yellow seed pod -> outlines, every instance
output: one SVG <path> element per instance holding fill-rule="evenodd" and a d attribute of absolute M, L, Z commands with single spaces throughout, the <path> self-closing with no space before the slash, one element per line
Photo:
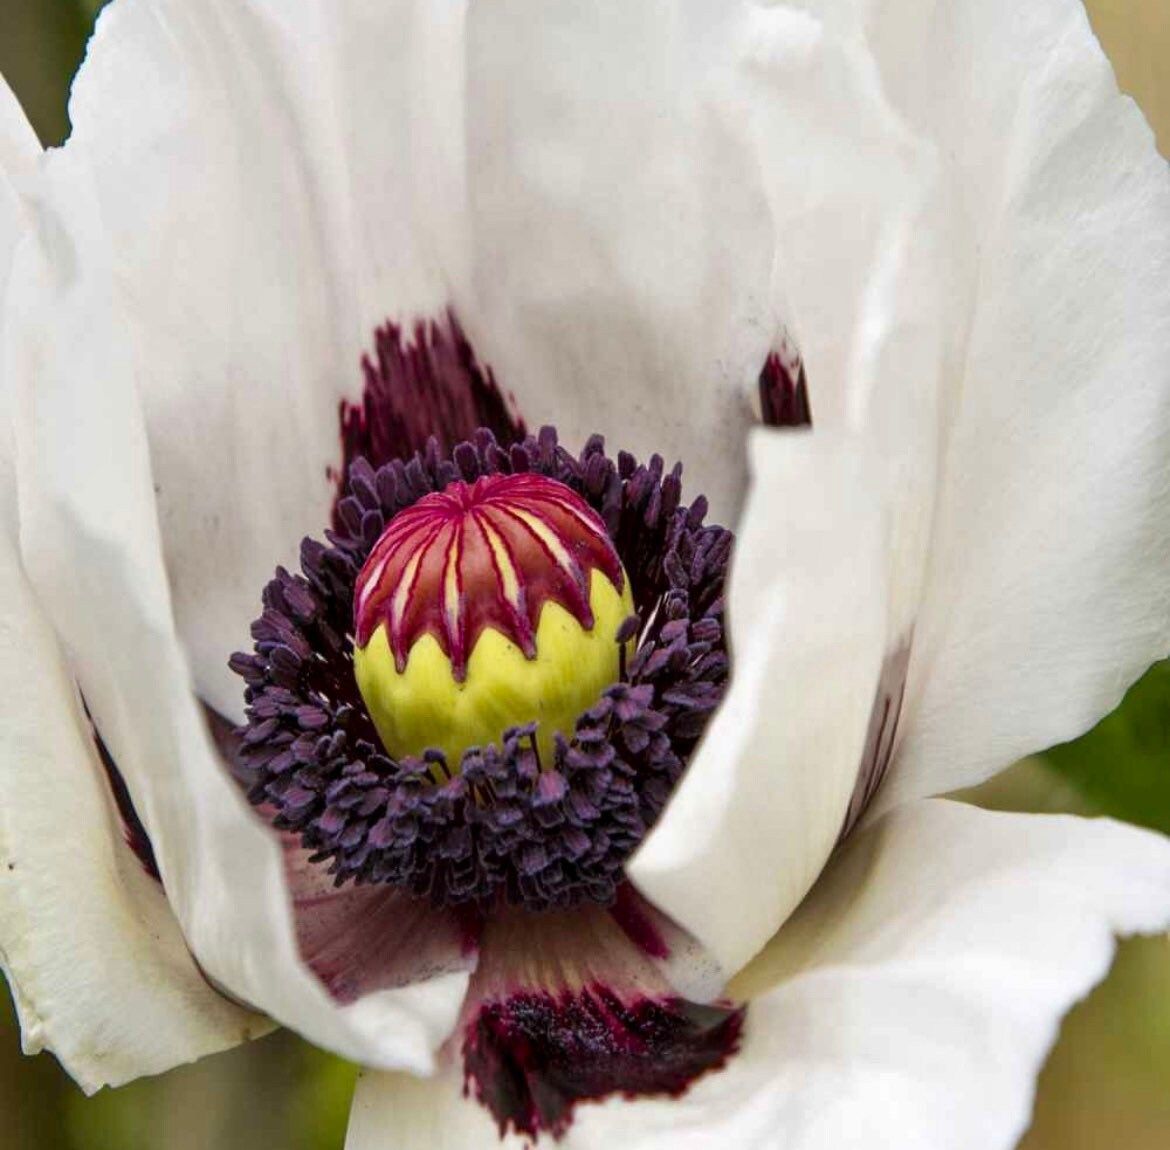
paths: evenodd
<path fill-rule="evenodd" d="M 635 612 L 628 580 L 599 516 L 567 486 L 541 475 L 486 476 L 471 484 L 457 482 L 404 510 L 391 522 L 364 565 L 355 589 L 355 672 L 359 689 L 387 751 L 397 759 L 437 747 L 454 771 L 465 749 L 499 742 L 506 729 L 535 721 L 541 762 L 550 766 L 556 733 L 571 737 L 577 720 L 621 674 L 619 628 Z"/>

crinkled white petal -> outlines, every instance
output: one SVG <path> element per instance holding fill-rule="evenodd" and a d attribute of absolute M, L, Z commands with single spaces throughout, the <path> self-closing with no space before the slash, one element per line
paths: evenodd
<path fill-rule="evenodd" d="M 821 21 L 783 5 L 750 11 L 728 51 L 722 106 L 760 156 L 776 234 L 777 277 L 785 286 L 810 379 L 814 429 L 758 439 L 750 504 L 740 523 L 728 601 L 734 662 L 731 690 L 670 805 L 629 869 L 636 884 L 704 943 L 733 972 L 762 947 L 806 893 L 839 837 L 854 790 L 884 661 L 907 647 L 922 580 L 943 425 L 939 397 L 943 381 L 961 356 L 963 304 L 971 287 L 964 262 L 950 257 L 957 238 L 944 213 L 945 184 L 934 148 L 909 132 L 884 98 L 874 60 L 840 20 Z"/>
<path fill-rule="evenodd" d="M 740 1150 L 867 1150 L 878 1145 L 908 1150 L 1006 1150 L 1016 1144 L 1029 1119 L 1037 1075 L 1066 1010 L 1106 974 L 1118 935 L 1165 930 L 1170 923 L 1170 842 L 1160 836 L 1113 823 L 1064 817 L 995 814 L 944 801 L 927 801 L 901 808 L 851 840 L 783 931 L 734 988 L 752 994 L 743 1048 L 723 1070 L 700 1079 L 681 1099 L 614 1100 L 581 1106 L 560 1144 L 570 1150 L 619 1145 L 640 1150 L 733 1146 Z M 412 1150 L 522 1145 L 499 1139 L 489 1114 L 462 1095 L 457 1074 L 432 1081 L 369 1073 L 359 1079 L 346 1150 Z"/>
<path fill-rule="evenodd" d="M 361 395 L 360 355 L 372 346 L 375 325 L 390 317 L 441 316 L 449 301 L 412 205 L 412 70 L 414 49 L 412 4 L 119 1 L 104 9 L 70 99 L 73 134 L 64 151 L 98 204 L 92 225 L 106 232 L 114 255 L 112 289 L 121 299 L 125 369 L 133 373 L 144 407 L 177 628 L 191 654 L 199 694 L 225 715 L 242 718 L 242 685 L 225 664 L 232 651 L 248 646 L 248 624 L 258 613 L 260 591 L 278 563 L 295 566 L 300 540 L 327 527 L 335 485 L 327 470 L 341 463 L 338 403 Z M 73 227 L 81 213 L 68 187 L 60 207 Z"/>
<path fill-rule="evenodd" d="M 189 952 L 161 885 L 146 872 L 127 845 L 105 774 L 87 730 L 68 668 L 24 578 L 16 553 L 14 523 L 6 521 L 0 543 L 0 687 L 5 701 L 0 730 L 0 959 L 15 994 L 26 1053 L 49 1048 L 86 1091 L 168 1069 L 264 1033 L 271 1023 L 223 998 L 204 978 Z M 5 519 L 13 519 L 9 488 Z"/>
<path fill-rule="evenodd" d="M 744 437 L 751 415 L 743 384 L 755 381 L 783 321 L 773 283 L 775 252 L 770 207 L 761 178 L 761 157 L 726 114 L 721 77 L 744 10 L 717 0 L 641 3 L 605 0 L 585 5 L 469 5 L 466 19 L 460 119 L 447 130 L 467 142 L 460 181 L 466 250 L 454 283 L 459 311 L 531 422 L 555 422 L 569 443 L 600 430 L 614 446 L 684 461 L 688 491 L 707 493 L 716 519 L 728 523 L 739 509 L 745 477 Z"/>
<path fill-rule="evenodd" d="M 266 1030 L 269 1023 L 227 1001 L 206 982 L 191 957 L 160 885 L 147 874 L 127 844 L 106 775 L 78 704 L 76 689 L 55 637 L 30 588 L 20 565 L 8 389 L 0 364 L 0 698 L 0 963 L 9 979 L 27 1053 L 49 1048 L 86 1091 L 163 1070 L 242 1041 Z M 0 300 L 6 295 L 11 254 L 29 221 L 21 190 L 33 178 L 41 150 L 13 96 L 0 80 Z"/>
<path fill-rule="evenodd" d="M 123 337 L 143 400 L 178 629 L 192 655 L 198 691 L 224 714 L 241 716 L 241 692 L 224 659 L 245 641 L 260 589 L 277 562 L 293 563 L 301 537 L 326 527 L 334 485 L 325 472 L 340 463 L 337 402 L 361 395 L 359 361 L 380 322 L 439 316 L 451 304 L 531 425 L 554 421 L 570 445 L 599 429 L 620 446 L 684 459 L 691 491 L 706 490 L 719 517 L 733 516 L 743 492 L 743 436 L 751 417 L 742 384 L 757 373 L 779 324 L 771 298 L 772 248 L 753 155 L 709 109 L 708 80 L 718 64 L 728 21 L 715 5 L 597 5 L 528 10 L 407 0 L 332 2 L 118 0 L 103 12 L 71 97 L 74 132 L 65 150 L 90 180 L 115 256 L 113 285 L 125 305 Z"/>
<path fill-rule="evenodd" d="M 1077 0 L 994 1 L 929 5 L 887 0 L 871 5 L 869 35 L 890 99 L 911 126 L 946 147 L 956 195 L 954 208 L 977 243 L 978 287 L 965 362 L 946 399 L 951 430 L 941 466 L 928 576 L 914 632 L 901 748 L 876 809 L 977 782 L 1022 755 L 1077 735 L 1117 704 L 1125 688 L 1148 664 L 1170 651 L 1170 175 L 1137 108 L 1118 93 L 1111 71 Z"/>
<path fill-rule="evenodd" d="M 889 655 L 903 646 L 913 624 L 923 580 L 940 454 L 946 447 L 948 409 L 945 386 L 960 373 L 976 287 L 971 232 L 955 206 L 953 180 L 942 144 L 915 130 L 889 100 L 884 78 L 848 4 L 777 4 L 747 8 L 731 42 L 720 92 L 720 113 L 757 155 L 773 221 L 776 289 L 786 306 L 808 375 L 814 433 L 843 432 L 864 439 L 866 495 L 883 503 Z"/>
<path fill-rule="evenodd" d="M 5 369 L 16 398 L 16 434 L 22 551 L 31 580 L 67 650 L 83 694 L 126 781 L 153 844 L 168 896 L 195 957 L 209 977 L 237 998 L 330 1049 L 366 1064 L 426 1071 L 454 1021 L 466 984 L 466 973 L 451 974 L 408 988 L 383 990 L 340 1008 L 299 959 L 279 840 L 250 810 L 213 749 L 172 622 L 170 598 L 162 561 L 146 436 L 134 388 L 139 380 L 125 338 L 127 318 L 123 300 L 108 293 L 110 251 L 85 198 L 85 170 L 71 153 L 51 154 L 38 195 L 36 232 L 18 248 L 6 325 Z"/>
<path fill-rule="evenodd" d="M 944 15 L 911 4 L 816 5 L 803 17 L 784 4 L 756 11 L 725 88 L 743 96 L 743 130 L 759 140 L 776 226 L 778 277 L 791 292 L 793 319 L 809 370 L 815 438 L 841 426 L 861 440 L 875 462 L 851 500 L 879 499 L 887 657 L 909 651 L 909 678 L 893 768 L 878 807 L 976 781 L 1025 752 L 1076 734 L 1110 708 L 1137 671 L 1170 647 L 1165 499 L 1170 498 L 1170 179 L 1135 108 L 1120 98 L 1079 6 L 1054 0 L 1030 8 L 1018 34 L 1016 5 L 949 4 Z M 779 811 L 797 821 L 777 783 L 807 768 L 788 758 L 784 732 L 752 751 L 772 768 L 760 796 L 721 793 L 714 763 L 752 722 L 740 709 L 750 662 L 740 641 L 732 694 L 662 822 L 632 866 L 635 880 L 729 963 L 742 961 L 780 924 L 827 855 L 832 835 L 796 845 Z M 699 810 L 712 809 L 716 826 L 741 802 L 763 834 L 707 835 Z M 828 637 L 814 624 L 809 635 L 776 634 L 774 660 L 799 665 L 799 648 Z M 799 482 L 771 487 L 772 531 L 788 533 L 786 500 L 806 498 Z M 765 878 L 730 899 L 730 881 L 750 855 Z M 760 567 L 748 518 L 741 533 L 738 566 Z M 845 540 L 839 562 L 864 570 L 871 557 Z M 772 679 L 781 714 L 795 687 L 782 673 Z M 837 684 L 842 714 L 857 703 L 853 682 Z M 752 611 L 733 580 L 728 612 Z M 792 535 L 791 564 L 803 564 L 805 544 Z M 834 759 L 829 776 L 844 778 L 849 767 Z M 769 624 L 756 607 L 754 638 Z M 784 166 L 785 155 L 806 158 L 800 169 Z"/>
<path fill-rule="evenodd" d="M 866 483 L 865 443 L 831 433 L 761 434 L 754 442 L 752 491 L 740 527 L 729 592 L 734 674 L 729 692 L 662 818 L 626 869 L 641 892 L 699 939 L 729 974 L 739 968 L 768 940 L 814 882 L 842 827 L 863 749 L 869 713 L 887 639 L 881 511 L 872 483 Z"/>

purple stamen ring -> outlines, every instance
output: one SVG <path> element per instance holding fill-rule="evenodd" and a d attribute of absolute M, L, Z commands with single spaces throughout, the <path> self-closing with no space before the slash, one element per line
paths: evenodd
<path fill-rule="evenodd" d="M 263 614 L 253 625 L 254 653 L 233 655 L 230 666 L 246 680 L 247 722 L 240 732 L 249 796 L 280 829 L 295 832 L 341 882 L 393 883 L 438 905 L 472 904 L 486 910 L 501 901 L 535 910 L 613 901 L 624 863 L 658 817 L 725 689 L 729 667 L 723 624 L 723 587 L 733 536 L 722 527 L 705 525 L 706 500 L 681 505 L 681 465 L 667 472 L 658 455 L 643 466 L 625 452 L 610 460 L 596 435 L 576 457 L 559 445 L 555 431 L 549 428 L 504 449 L 486 429 L 445 456 L 433 439 L 424 452 L 374 468 L 362 457 L 354 461 L 328 542 L 304 540 L 299 575 L 280 568 L 263 593 Z M 469 747 L 454 762 L 435 747 L 395 758 L 383 744 L 354 681 L 354 649 L 386 615 L 377 582 L 360 576 L 388 558 L 391 541 L 440 507 L 509 491 L 553 518 L 574 541 L 577 569 L 602 570 L 617 587 L 627 576 L 634 612 L 612 637 L 619 646 L 635 645 L 616 678 L 547 749 L 532 722 L 517 721 L 489 742 Z M 576 579 L 533 593 L 574 608 L 584 627 L 589 611 Z M 466 629 L 445 635 L 453 675 L 465 672 L 473 636 Z M 532 601 L 499 625 L 514 627 L 521 647 L 540 614 Z M 400 633 L 395 658 L 409 654 L 411 637 Z M 482 626 L 497 625 L 486 607 Z M 421 629 L 443 625 L 434 615 Z M 543 479 L 569 489 L 562 496 Z"/>

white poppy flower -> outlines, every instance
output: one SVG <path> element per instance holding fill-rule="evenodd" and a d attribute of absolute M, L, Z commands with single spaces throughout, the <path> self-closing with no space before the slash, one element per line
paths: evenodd
<path fill-rule="evenodd" d="M 1108 969 L 1114 935 L 1170 927 L 1170 846 L 1158 836 L 1102 821 L 993 814 L 936 798 L 1090 726 L 1170 641 L 1170 176 L 1073 0 L 835 3 L 488 3 L 117 0 L 104 14 L 71 96 L 72 139 L 42 155 L 10 94 L 0 94 L 0 320 L 3 680 L 0 947 L 29 1050 L 51 1049 L 86 1090 L 160 1071 L 282 1024 L 362 1065 L 349 1147 L 508 1145 L 556 1133 L 566 1146 L 1009 1147 L 1026 1126 L 1035 1078 L 1064 1011 Z M 350 660 L 353 644 L 320 625 L 354 596 L 353 572 L 391 516 L 446 479 L 520 465 L 548 473 L 606 516 L 641 618 L 622 696 L 539 775 L 514 737 L 492 766 L 463 758 L 440 809 L 436 783 L 381 753 L 351 681 L 305 685 Z M 701 491 L 737 536 L 726 601 L 733 676 L 697 748 L 700 717 L 723 689 L 722 537 L 675 508 L 675 479 L 604 462 L 593 432 L 636 454 L 683 460 L 688 499 Z M 518 413 L 587 455 L 578 470 L 544 438 L 508 456 L 485 443 L 439 458 L 485 422 L 504 440 Z M 308 546 L 308 583 L 280 573 L 256 651 L 229 668 L 276 566 L 295 569 L 302 536 L 320 538 L 337 515 L 333 559 Z M 572 821 L 570 786 L 614 752 L 638 770 L 610 772 Z M 469 871 L 448 810 L 496 835 Z M 433 843 L 417 850 L 400 814 L 421 788 Z M 516 854 L 501 829 L 512 779 L 527 851 Z M 423 610 L 473 611 L 438 574 Z M 394 470 L 431 433 L 442 445 L 411 471 Z M 335 887 L 301 840 L 358 882 Z M 338 469 L 362 455 L 347 492 L 337 506 Z"/>

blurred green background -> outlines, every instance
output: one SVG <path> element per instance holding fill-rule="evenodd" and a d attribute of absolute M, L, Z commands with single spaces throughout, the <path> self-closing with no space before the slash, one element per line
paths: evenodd
<path fill-rule="evenodd" d="M 341 1147 L 355 1069 L 282 1033 L 165 1075 L 86 1099 L 48 1055 L 23 1059 L 11 1004 L 0 996 L 0 1150 L 334 1150 Z M 1108 980 L 1070 1015 L 1040 1083 L 1033 1128 L 1023 1143 L 1025 1150 L 1166 1150 L 1170 1136 L 1170 939 L 1126 942 Z M 1121 708 L 1082 739 L 1021 764 L 968 797 L 987 806 L 1008 809 L 1106 813 L 1170 833 L 1170 668 L 1170 662 L 1154 668 L 1130 693 Z M 0 0 L 0 70 L 18 94 L 44 143 L 59 144 L 68 134 L 67 91 L 102 0 Z M 1170 0 L 1089 0 L 1090 15 L 1126 89 L 1138 100 L 1158 133 L 1164 155 L 1170 151 Z"/>

